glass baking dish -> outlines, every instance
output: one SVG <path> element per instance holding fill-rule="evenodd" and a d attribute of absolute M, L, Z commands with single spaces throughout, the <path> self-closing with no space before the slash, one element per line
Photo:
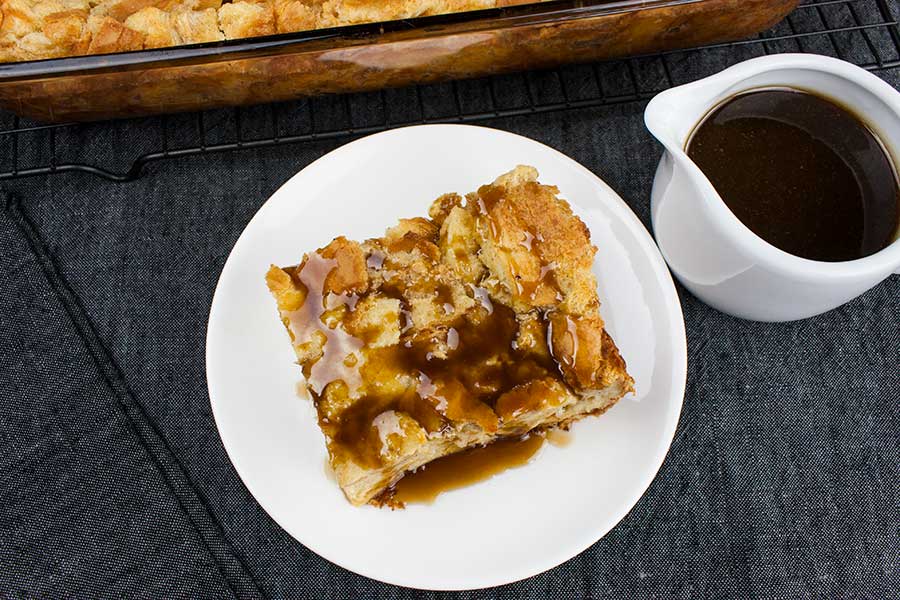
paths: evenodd
<path fill-rule="evenodd" d="M 357 25 L 256 38 L 111 54 L 0 64 L 0 108 L 41 121 L 84 121 L 286 100 L 320 94 L 350 92 L 531 69 L 681 48 L 748 37 L 773 25 L 794 9 L 799 0 L 563 0 L 381 23 Z"/>

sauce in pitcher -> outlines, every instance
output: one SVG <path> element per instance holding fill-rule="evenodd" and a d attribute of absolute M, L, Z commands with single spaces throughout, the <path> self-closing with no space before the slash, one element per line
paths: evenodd
<path fill-rule="evenodd" d="M 699 123 L 685 147 L 688 155 L 705 174 L 730 210 L 753 232 L 776 247 L 800 257 L 822 261 L 849 261 L 874 254 L 889 245 L 897 237 L 900 196 L 897 173 L 883 144 L 863 119 L 829 100 L 807 92 L 784 88 L 769 88 L 739 94 L 718 105 Z"/>

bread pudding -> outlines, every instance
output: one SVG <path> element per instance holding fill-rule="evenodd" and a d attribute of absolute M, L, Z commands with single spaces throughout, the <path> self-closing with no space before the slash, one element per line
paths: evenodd
<path fill-rule="evenodd" d="M 441 196 L 430 206 L 429 217 L 402 219 L 382 237 L 358 243 L 340 236 L 321 249 L 306 254 L 297 266 L 271 267 L 265 277 L 288 333 L 315 407 L 338 484 L 353 505 L 391 503 L 391 488 L 406 474 L 440 457 L 534 431 L 565 426 L 588 415 L 602 413 L 633 388 L 633 381 L 601 317 L 596 281 L 591 269 L 595 251 L 588 230 L 553 186 L 539 184 L 535 168 L 520 166 L 464 197 L 453 193 Z"/>
<path fill-rule="evenodd" d="M 372 22 L 377 22 L 527 3 L 532 0 L 240 0 L 231 2 L 219 0 L 0 0 L 0 63 L 89 54 L 101 54 L 269 35 Z"/>

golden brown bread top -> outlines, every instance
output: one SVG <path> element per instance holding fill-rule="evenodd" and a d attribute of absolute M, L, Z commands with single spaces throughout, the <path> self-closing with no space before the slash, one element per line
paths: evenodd
<path fill-rule="evenodd" d="M 383 482 L 403 472 L 402 465 L 445 439 L 451 451 L 465 446 L 465 439 L 490 440 L 492 436 L 512 435 L 561 418 L 557 413 L 583 399 L 605 398 L 595 409 L 607 407 L 630 389 L 632 382 L 600 316 L 592 265 L 595 252 L 586 227 L 552 186 L 539 185 L 535 168 L 519 167 L 465 198 L 450 193 L 433 201 L 428 218 L 402 219 L 382 237 L 360 243 L 339 237 L 290 268 L 271 267 L 266 278 L 307 381 L 338 479 L 350 499 L 368 500 L 371 494 L 349 491 L 367 473 L 387 473 Z"/>
<path fill-rule="evenodd" d="M 371 22 L 377 22 L 527 3 L 528 0 L 239 0 L 231 2 L 219 0 L 0 0 L 0 62 L 24 61 L 75 55 L 108 53 L 268 35 Z"/>

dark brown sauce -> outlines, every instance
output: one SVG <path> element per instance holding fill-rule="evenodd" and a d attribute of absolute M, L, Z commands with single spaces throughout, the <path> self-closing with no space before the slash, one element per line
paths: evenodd
<path fill-rule="evenodd" d="M 430 433 L 443 428 L 445 420 L 475 419 L 488 432 L 497 428 L 496 402 L 500 395 L 523 383 L 555 375 L 555 364 L 548 355 L 529 356 L 513 348 L 517 325 L 513 310 L 495 302 L 491 313 L 476 325 L 465 319 L 446 330 L 447 359 L 435 359 L 430 349 L 433 340 L 415 340 L 384 348 L 362 348 L 363 361 L 354 374 L 349 377 L 351 381 L 376 382 L 414 375 L 416 384 L 405 388 L 399 395 L 393 387 L 384 392 L 377 386 L 366 385 L 361 391 L 364 396 L 342 414 L 340 423 L 333 427 L 333 441 L 342 448 L 350 450 L 359 464 L 377 466 L 381 462 L 379 452 L 381 444 L 373 439 L 379 432 L 371 426 L 378 416 L 387 411 L 398 411 L 410 415 Z M 335 368 L 330 371 L 336 379 L 348 376 Z M 529 399 L 521 398 L 523 405 Z"/>
<path fill-rule="evenodd" d="M 687 153 L 709 179 L 728 207 L 749 229 L 774 246 L 800 257 L 823 261 L 847 261 L 869 256 L 888 246 L 897 235 L 900 200 L 897 176 L 890 157 L 876 135 L 859 117 L 828 100 L 803 91 L 779 88 L 753 91 L 730 98 L 711 111 L 696 129 L 687 145 Z"/>
<path fill-rule="evenodd" d="M 561 401 L 560 387 L 567 389 L 560 375 L 558 363 L 547 345 L 548 333 L 547 319 L 542 315 L 528 347 L 518 345 L 520 327 L 513 310 L 491 299 L 479 286 L 468 286 L 467 292 L 477 308 L 464 314 L 445 327 L 434 330 L 426 340 L 415 336 L 408 326 L 412 318 L 404 296 L 408 290 L 395 281 L 382 283 L 379 293 L 400 301 L 401 343 L 379 348 L 347 331 L 346 326 L 359 300 L 355 295 L 326 292 L 326 281 L 337 262 L 313 252 L 290 273 L 307 295 L 300 309 L 287 316 L 299 344 L 316 336 L 325 338 L 324 353 L 319 359 L 303 364 L 313 400 L 320 409 L 322 403 L 345 406 L 332 418 L 320 413 L 320 426 L 329 439 L 329 450 L 335 457 L 347 456 L 359 465 L 375 469 L 384 463 L 384 446 L 394 437 L 405 438 L 408 434 L 399 415 L 407 415 L 428 434 L 438 432 L 450 422 L 472 421 L 488 432 L 496 432 L 502 419 L 513 418 L 523 410 L 530 410 Z M 454 313 L 452 289 L 444 281 L 417 282 L 416 293 L 431 289 L 436 302 L 449 314 Z M 403 238 L 403 249 L 419 248 L 427 255 L 427 240 Z M 380 256 L 375 259 L 367 258 L 368 267 L 381 270 L 386 261 Z"/>
<path fill-rule="evenodd" d="M 396 485 L 393 491 L 393 500 L 402 504 L 417 503 L 431 503 L 442 493 L 484 481 L 503 471 L 527 464 L 543 445 L 545 437 L 539 433 L 516 438 L 500 440 L 487 446 L 470 449 L 434 460 L 416 471 L 405 476 Z"/>

